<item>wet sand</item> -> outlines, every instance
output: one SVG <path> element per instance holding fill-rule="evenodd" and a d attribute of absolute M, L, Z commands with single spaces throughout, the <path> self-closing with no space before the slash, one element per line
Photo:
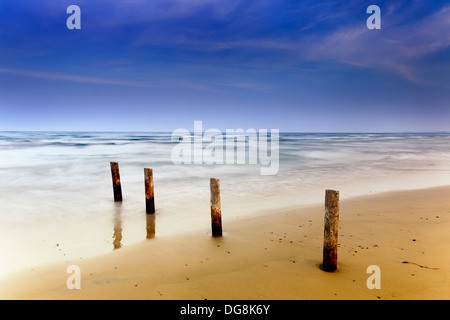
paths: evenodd
<path fill-rule="evenodd" d="M 341 198 L 340 205 L 338 271 L 330 274 L 321 270 L 324 210 L 322 205 L 263 212 L 257 217 L 228 220 L 223 212 L 223 237 L 213 237 L 206 233 L 188 233 L 177 236 L 156 236 L 134 245 L 124 246 L 108 254 L 87 259 L 81 258 L 35 267 L 0 278 L 0 299 L 211 299 L 377 299 L 450 299 L 450 186 L 418 190 L 389 192 L 352 198 Z M 81 271 L 81 289 L 69 290 L 65 284 L 69 275 L 65 272 L 69 265 L 78 265 Z M 381 289 L 368 289 L 366 283 L 369 276 L 366 272 L 369 265 L 379 265 L 381 273 Z"/>

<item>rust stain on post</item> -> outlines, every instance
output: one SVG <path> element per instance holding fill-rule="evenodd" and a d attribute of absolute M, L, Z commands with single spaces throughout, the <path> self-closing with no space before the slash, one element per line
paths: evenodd
<path fill-rule="evenodd" d="M 322 268 L 324 271 L 331 272 L 335 271 L 337 268 L 337 255 L 338 233 L 339 207 L 339 191 L 331 190 L 326 190 L 325 195 L 325 208 L 324 231 L 323 258 Z"/>
<path fill-rule="evenodd" d="M 122 201 L 122 195 L 121 184 L 120 179 L 119 166 L 117 162 L 112 162 L 110 163 L 111 167 L 112 181 L 113 185 L 114 201 L 119 202 L 117 201 Z"/>
<path fill-rule="evenodd" d="M 211 206 L 211 212 L 212 232 L 212 236 L 222 236 L 221 212 L 220 193 L 220 183 L 219 179 L 211 178 L 210 181 Z"/>
<path fill-rule="evenodd" d="M 153 173 L 152 169 L 146 168 L 144 169 L 145 177 L 145 188 L 146 208 L 146 213 L 149 214 L 155 213 L 154 192 L 153 177 Z"/>

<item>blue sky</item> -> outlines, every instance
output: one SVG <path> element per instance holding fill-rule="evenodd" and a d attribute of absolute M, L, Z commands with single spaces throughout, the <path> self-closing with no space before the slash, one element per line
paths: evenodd
<path fill-rule="evenodd" d="M 177 128 L 193 129 L 193 120 L 203 120 L 203 128 L 264 128 L 285 131 L 317 132 L 450 131 L 450 4 L 446 1 L 371 1 L 193 0 L 1 0 L 0 5 L 0 130 L 137 131 L 172 131 Z M 81 30 L 68 30 L 66 8 L 73 3 L 81 8 Z M 381 30 L 368 30 L 366 8 L 373 3 L 381 8 Z"/>

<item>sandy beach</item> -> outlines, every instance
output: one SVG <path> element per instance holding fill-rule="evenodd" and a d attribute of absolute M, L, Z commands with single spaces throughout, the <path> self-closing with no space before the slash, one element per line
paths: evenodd
<path fill-rule="evenodd" d="M 7 299 L 199 299 L 263 299 L 267 300 L 334 299 L 450 299 L 450 232 L 450 186 L 416 190 L 398 191 L 340 199 L 338 270 L 332 274 L 321 270 L 324 212 L 323 205 L 307 207 L 292 207 L 281 210 L 264 212 L 254 217 L 228 220 L 223 212 L 224 237 L 213 237 L 205 233 L 188 233 L 175 236 L 157 236 L 146 240 L 93 258 L 70 260 L 35 267 L 5 276 L 0 280 L 0 299 Z M 81 289 L 68 290 L 66 283 L 69 275 L 66 271 L 69 265 L 78 265 L 81 271 Z M 377 265 L 380 269 L 381 289 L 368 289 L 366 282 L 370 275 L 366 271 L 369 265 Z"/>

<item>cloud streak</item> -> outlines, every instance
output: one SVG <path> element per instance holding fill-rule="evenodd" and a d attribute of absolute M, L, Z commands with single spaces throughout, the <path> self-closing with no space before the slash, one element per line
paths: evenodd
<path fill-rule="evenodd" d="M 416 83 L 423 83 L 433 77 L 427 76 L 427 66 L 420 63 L 420 59 L 447 49 L 450 45 L 450 6 L 444 7 L 415 19 L 409 18 L 423 9 L 419 6 L 410 6 L 406 2 L 395 5 L 391 4 L 382 8 L 382 30 L 367 30 L 365 20 L 368 16 L 364 10 L 358 13 L 343 2 L 329 2 L 309 7 L 305 5 L 288 15 L 298 14 L 298 19 L 310 17 L 315 9 L 320 19 L 315 18 L 312 22 L 297 26 L 287 32 L 281 30 L 272 34 L 259 29 L 259 16 L 249 9 L 247 13 L 243 13 L 237 22 L 220 24 L 220 28 L 205 30 L 190 25 L 187 33 L 177 32 L 155 36 L 156 32 L 152 29 L 145 30 L 135 37 L 132 44 L 138 47 L 156 45 L 193 52 L 200 58 L 222 59 L 232 65 L 242 63 L 242 57 L 246 57 L 245 61 L 248 65 L 266 63 L 289 66 L 306 62 L 329 61 L 366 68 L 374 68 L 396 73 L 409 81 Z M 218 6 L 222 1 L 203 0 L 194 2 L 188 5 L 189 10 L 177 1 L 172 1 L 173 9 L 180 15 L 188 16 L 206 6 Z M 321 28 L 320 25 L 330 21 L 334 23 L 334 28 Z M 236 26 L 243 21 L 249 21 L 248 25 L 236 31 Z M 345 6 L 345 10 L 330 10 L 338 8 L 338 4 Z M 411 19 L 407 24 L 404 20 Z M 354 16 L 359 16 L 356 22 Z M 349 21 L 349 15 L 353 20 Z"/>
<path fill-rule="evenodd" d="M 12 74 L 14 75 L 35 78 L 51 80 L 57 80 L 90 84 L 103 85 L 112 85 L 125 86 L 147 88 L 156 88 L 160 87 L 156 85 L 137 82 L 121 81 L 112 80 L 108 79 L 92 77 L 79 76 L 63 74 L 59 74 L 40 72 L 31 71 L 27 70 L 23 70 L 4 68 L 0 68 L 0 73 Z"/>
<path fill-rule="evenodd" d="M 398 26 L 388 25 L 379 30 L 369 30 L 364 27 L 343 27 L 318 39 L 311 37 L 307 40 L 306 50 L 299 48 L 299 52 L 304 59 L 311 61 L 330 60 L 351 65 L 372 68 L 379 68 L 392 70 L 401 74 L 404 78 L 414 82 L 422 82 L 421 75 L 426 72 L 425 67 L 416 62 L 426 56 L 448 49 L 450 45 L 450 7 L 444 7 L 439 11 L 412 24 Z"/>

